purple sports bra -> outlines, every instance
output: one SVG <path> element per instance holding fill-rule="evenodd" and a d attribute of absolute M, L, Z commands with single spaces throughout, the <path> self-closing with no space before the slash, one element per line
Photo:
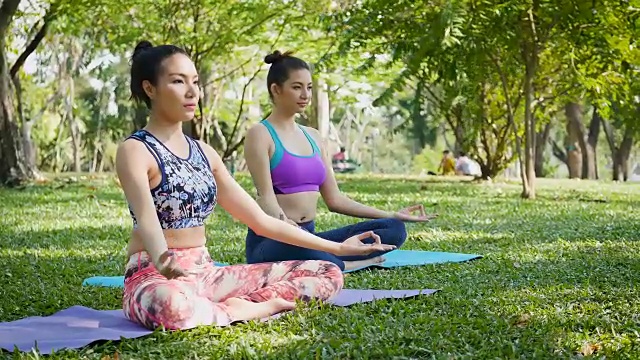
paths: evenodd
<path fill-rule="evenodd" d="M 273 189 L 276 194 L 289 194 L 310 191 L 318 191 L 326 177 L 326 169 L 319 149 L 312 137 L 301 127 L 300 128 L 313 148 L 313 153 L 309 156 L 296 155 L 291 153 L 286 150 L 272 125 L 265 118 L 261 122 L 268 130 L 275 144 L 275 150 L 273 155 L 270 160 L 271 177 L 273 185 Z"/>

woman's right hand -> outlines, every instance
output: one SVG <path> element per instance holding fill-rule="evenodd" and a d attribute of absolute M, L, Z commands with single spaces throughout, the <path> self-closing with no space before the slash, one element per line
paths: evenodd
<path fill-rule="evenodd" d="M 164 252 L 159 258 L 160 265 L 156 267 L 160 273 L 168 279 L 173 279 L 188 275 L 184 269 L 178 264 L 173 255 L 168 252 Z"/>
<path fill-rule="evenodd" d="M 368 231 L 351 237 L 341 243 L 336 254 L 334 255 L 343 256 L 349 256 L 368 255 L 375 252 L 384 251 L 390 251 L 396 249 L 396 246 L 381 243 L 380 237 L 372 231 Z M 374 242 L 370 244 L 364 243 L 361 241 L 369 238 L 373 238 Z"/>

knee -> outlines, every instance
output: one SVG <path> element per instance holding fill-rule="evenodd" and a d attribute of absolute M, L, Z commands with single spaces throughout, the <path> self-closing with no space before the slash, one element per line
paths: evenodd
<path fill-rule="evenodd" d="M 325 261 L 321 261 L 322 265 L 325 269 L 324 273 L 327 278 L 331 279 L 336 286 L 337 287 L 337 291 L 341 290 L 344 284 L 344 275 L 343 273 L 345 265 L 343 261 L 337 259 L 339 265 L 333 262 Z"/>
<path fill-rule="evenodd" d="M 403 245 L 407 237 L 407 232 L 405 223 L 403 221 L 396 219 L 386 219 L 386 226 L 389 231 L 391 235 L 389 239 L 385 239 L 385 243 L 391 245 L 395 245 L 398 249 Z"/>
<path fill-rule="evenodd" d="M 327 256 L 316 256 L 316 259 L 314 259 L 320 266 L 320 273 L 327 277 L 334 276 L 334 272 L 338 271 L 341 275 L 345 267 L 345 263 L 340 259 L 336 256 L 330 255 L 332 254 L 327 254 Z"/>
<path fill-rule="evenodd" d="M 331 261 L 321 260 L 317 261 L 319 268 L 318 275 L 325 279 L 326 285 L 333 290 L 331 296 L 336 294 L 341 291 L 344 285 L 344 264 L 345 263 L 338 259 L 339 265 Z"/>
<path fill-rule="evenodd" d="M 321 262 L 322 263 L 326 265 L 326 273 L 331 274 L 335 271 L 338 271 L 341 275 L 343 270 L 344 272 L 345 266 L 345 262 L 340 259 L 336 256 L 328 256 L 324 259 L 320 260 Z"/>
<path fill-rule="evenodd" d="M 160 285 L 142 293 L 136 297 L 136 304 L 138 308 L 139 318 L 144 326 L 154 329 L 160 326 L 170 330 L 186 329 L 192 327 L 189 323 L 194 309 L 193 299 L 189 299 L 186 294 L 173 286 L 165 285 Z"/>

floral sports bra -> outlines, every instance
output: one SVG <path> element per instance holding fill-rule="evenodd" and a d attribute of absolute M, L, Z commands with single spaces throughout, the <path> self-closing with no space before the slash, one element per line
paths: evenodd
<path fill-rule="evenodd" d="M 142 142 L 155 158 L 162 175 L 161 182 L 155 187 L 151 191 L 158 218 L 163 229 L 178 229 L 202 226 L 205 220 L 214 210 L 217 200 L 217 186 L 209 162 L 200 145 L 194 140 L 185 136 L 189 144 L 189 156 L 185 159 L 177 156 L 152 134 L 145 130 L 139 130 L 128 137 Z M 135 216 L 129 205 L 129 209 L 135 229 L 138 224 Z"/>

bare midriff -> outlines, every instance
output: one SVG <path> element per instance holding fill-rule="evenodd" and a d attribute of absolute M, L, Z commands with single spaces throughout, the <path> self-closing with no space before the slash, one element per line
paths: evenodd
<path fill-rule="evenodd" d="M 176 248 L 191 248 L 203 246 L 206 244 L 205 226 L 199 226 L 199 227 L 180 229 L 168 229 L 163 231 L 166 242 L 169 249 Z M 144 244 L 140 232 L 134 229 L 128 245 L 128 256 L 144 250 Z"/>
<path fill-rule="evenodd" d="M 317 192 L 299 192 L 301 193 L 285 194 L 277 194 L 276 197 L 279 205 L 284 212 L 287 218 L 297 223 L 307 222 L 315 219 L 317 210 L 317 204 L 320 194 Z"/>

